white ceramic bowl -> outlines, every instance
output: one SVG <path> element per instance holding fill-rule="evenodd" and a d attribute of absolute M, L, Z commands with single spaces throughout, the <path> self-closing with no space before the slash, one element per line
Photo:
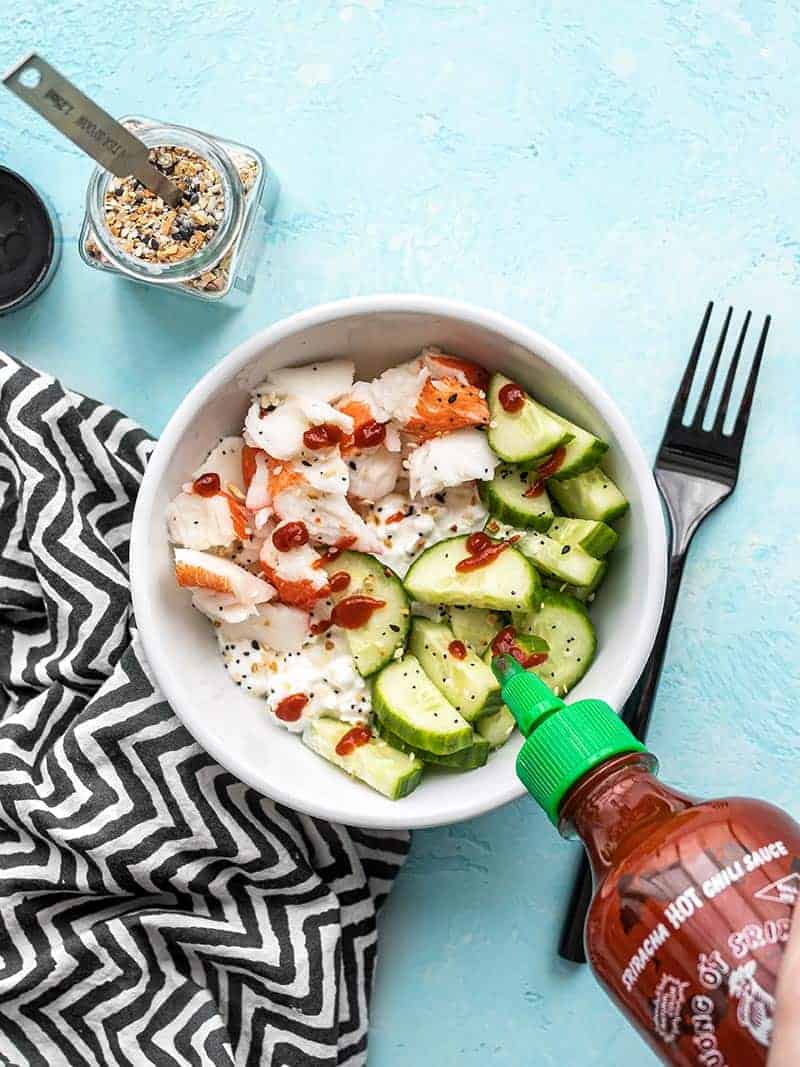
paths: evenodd
<path fill-rule="evenodd" d="M 618 525 L 621 536 L 607 579 L 592 611 L 598 634 L 598 656 L 584 680 L 573 690 L 572 698 L 599 697 L 620 708 L 640 675 L 654 639 L 663 599 L 666 564 L 666 538 L 660 503 L 647 461 L 620 411 L 588 373 L 554 344 L 520 324 L 485 309 L 416 294 L 357 298 L 312 308 L 265 329 L 232 351 L 195 386 L 170 420 L 155 449 L 140 491 L 133 520 L 131 571 L 134 608 L 146 654 L 167 699 L 195 738 L 225 767 L 265 795 L 306 813 L 362 827 L 409 828 L 449 824 L 493 809 L 523 794 L 513 767 L 520 740 L 517 735 L 481 769 L 466 774 L 428 773 L 414 794 L 395 803 L 351 779 L 309 751 L 297 737 L 274 725 L 256 701 L 229 682 L 209 622 L 190 607 L 188 594 L 175 586 L 164 520 L 167 503 L 221 435 L 240 431 L 250 391 L 269 369 L 334 356 L 354 359 L 358 377 L 369 379 L 387 367 L 413 357 L 428 343 L 499 369 L 531 390 L 542 402 L 610 441 L 607 468 L 631 502 L 630 514 Z"/>

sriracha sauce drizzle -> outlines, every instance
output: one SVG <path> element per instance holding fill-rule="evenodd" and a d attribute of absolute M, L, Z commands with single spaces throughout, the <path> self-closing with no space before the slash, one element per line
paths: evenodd
<path fill-rule="evenodd" d="M 283 698 L 276 707 L 275 712 L 276 717 L 282 721 L 289 722 L 294 722 L 300 719 L 303 710 L 308 703 L 309 699 L 304 693 L 296 693 Z"/>
<path fill-rule="evenodd" d="M 345 629 L 357 629 L 366 624 L 374 612 L 385 606 L 386 602 L 372 597 L 360 594 L 354 594 L 343 599 L 333 607 L 331 618 L 333 623 Z"/>
<path fill-rule="evenodd" d="M 467 572 L 479 569 L 490 564 L 509 546 L 508 542 L 495 542 L 484 533 L 480 531 L 470 535 L 467 539 L 466 548 L 469 554 L 466 558 L 458 562 L 455 567 L 456 571 Z"/>
<path fill-rule="evenodd" d="M 341 428 L 333 424 L 327 423 L 311 426 L 303 435 L 303 441 L 305 446 L 311 450 L 318 450 L 327 447 L 331 447 L 339 443 L 345 435 Z"/>
<path fill-rule="evenodd" d="M 335 749 L 336 754 L 340 756 L 345 756 L 350 754 L 357 748 L 369 742 L 372 737 L 371 729 L 365 725 L 357 725 L 345 733 L 338 742 Z"/>
<path fill-rule="evenodd" d="M 192 488 L 194 493 L 203 497 L 211 497 L 217 494 L 221 491 L 221 486 L 219 474 L 212 472 L 202 474 L 193 481 Z"/>
<path fill-rule="evenodd" d="M 492 651 L 495 656 L 510 655 L 519 662 L 522 667 L 528 668 L 540 665 L 548 659 L 548 652 L 528 652 L 517 643 L 517 634 L 513 626 L 507 626 L 496 635 L 492 642 Z"/>
<path fill-rule="evenodd" d="M 498 396 L 499 401 L 504 410 L 509 413 L 515 413 L 519 411 L 523 408 L 525 401 L 525 393 L 517 383 L 510 382 L 501 387 Z"/>
<path fill-rule="evenodd" d="M 340 592 L 347 588 L 351 581 L 351 575 L 346 571 L 338 571 L 329 577 L 330 589 L 334 592 Z"/>
<path fill-rule="evenodd" d="M 528 498 L 540 496 L 544 491 L 546 480 L 554 475 L 560 468 L 563 464 L 566 454 L 566 450 L 564 446 L 559 446 L 545 462 L 537 468 L 538 479 L 526 489 L 523 495 Z"/>
<path fill-rule="evenodd" d="M 371 419 L 354 428 L 354 442 L 357 447 L 362 448 L 374 447 L 380 444 L 385 440 L 386 434 L 386 424 L 380 423 L 373 419 Z"/>
<path fill-rule="evenodd" d="M 272 540 L 274 547 L 283 553 L 293 548 L 301 547 L 309 542 L 309 533 L 305 524 L 301 521 L 291 521 L 277 528 L 272 535 Z"/>

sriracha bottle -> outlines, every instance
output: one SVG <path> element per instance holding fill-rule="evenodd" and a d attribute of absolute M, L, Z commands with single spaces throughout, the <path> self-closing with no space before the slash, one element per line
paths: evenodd
<path fill-rule="evenodd" d="M 493 660 L 504 699 L 526 738 L 516 764 L 519 778 L 565 837 L 579 836 L 585 847 L 593 869 L 594 893 L 585 928 L 586 955 L 599 982 L 664 1063 L 688 1067 L 754 1067 L 765 1064 L 772 1031 L 777 976 L 800 888 L 800 825 L 779 808 L 754 799 L 697 800 L 664 785 L 656 777 L 657 763 L 609 706 L 600 700 L 584 700 L 566 706 L 533 674 L 523 669 L 510 654 Z"/>

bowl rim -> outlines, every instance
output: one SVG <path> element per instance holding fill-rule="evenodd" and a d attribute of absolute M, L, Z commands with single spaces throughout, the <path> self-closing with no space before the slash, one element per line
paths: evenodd
<path fill-rule="evenodd" d="M 232 378 L 266 350 L 290 335 L 343 318 L 391 312 L 422 313 L 465 321 L 502 335 L 522 348 L 535 351 L 561 375 L 575 383 L 613 431 L 631 468 L 641 496 L 640 509 L 648 534 L 647 586 L 640 625 L 630 639 L 630 652 L 623 669 L 607 687 L 608 702 L 619 711 L 630 695 L 651 652 L 661 616 L 667 572 L 667 536 L 659 495 L 649 463 L 623 414 L 609 395 L 581 364 L 544 336 L 502 313 L 454 299 L 411 293 L 358 296 L 320 304 L 285 317 L 251 335 L 210 368 L 183 399 L 164 428 L 149 459 L 134 508 L 130 546 L 130 578 L 134 616 L 147 662 L 169 705 L 194 738 L 220 764 L 263 795 L 306 814 L 341 823 L 379 829 L 412 829 L 453 824 L 494 810 L 525 794 L 525 789 L 515 775 L 488 796 L 482 790 L 443 813 L 404 818 L 402 804 L 396 804 L 386 817 L 365 814 L 354 821 L 353 812 L 321 797 L 301 798 L 277 786 L 264 793 L 264 786 L 227 751 L 222 740 L 193 718 L 162 645 L 156 640 L 156 617 L 145 579 L 149 551 L 148 532 L 155 497 L 170 456 L 200 406 L 217 387 Z"/>

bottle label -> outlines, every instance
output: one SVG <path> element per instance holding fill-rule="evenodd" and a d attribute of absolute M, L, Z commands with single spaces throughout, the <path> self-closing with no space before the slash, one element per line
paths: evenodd
<path fill-rule="evenodd" d="M 619 911 L 611 926 L 605 923 L 604 940 L 616 939 L 617 970 L 612 974 L 596 963 L 597 970 L 667 1063 L 705 1067 L 736 1067 L 737 1063 L 764 1063 L 773 1027 L 775 985 L 783 948 L 790 935 L 792 909 L 800 896 L 800 836 L 785 832 L 760 844 L 735 833 L 726 841 L 700 842 L 705 847 L 666 849 L 668 865 L 634 874 L 622 871 L 617 880 Z"/>

